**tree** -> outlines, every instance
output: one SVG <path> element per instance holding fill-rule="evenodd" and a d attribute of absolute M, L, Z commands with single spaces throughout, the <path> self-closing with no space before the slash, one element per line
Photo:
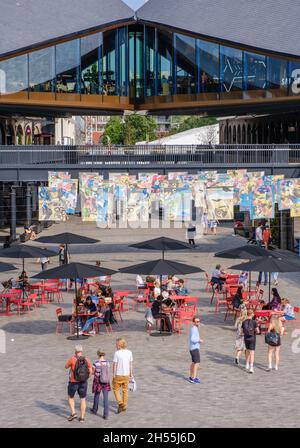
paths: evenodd
<path fill-rule="evenodd" d="M 210 125 L 217 124 L 217 122 L 216 118 L 212 117 L 205 117 L 189 116 L 181 123 L 180 123 L 179 127 L 171 130 L 169 134 L 170 135 L 172 135 L 181 132 L 187 131 L 187 130 L 201 127 Z"/>
<path fill-rule="evenodd" d="M 105 145 L 110 141 L 111 144 L 118 144 L 131 145 L 136 143 L 140 141 L 149 141 L 155 139 L 156 137 L 155 131 L 157 126 L 155 120 L 151 117 L 147 117 L 135 114 L 131 114 L 133 115 L 126 116 L 124 120 L 119 117 L 112 117 L 107 124 L 105 128 L 105 132 L 102 140 Z"/>

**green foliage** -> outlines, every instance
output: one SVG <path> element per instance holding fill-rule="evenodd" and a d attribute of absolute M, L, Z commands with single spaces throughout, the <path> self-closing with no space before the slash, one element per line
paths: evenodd
<path fill-rule="evenodd" d="M 213 125 L 217 123 L 217 122 L 216 118 L 212 117 L 204 117 L 190 116 L 186 118 L 180 123 L 179 128 L 175 128 L 170 131 L 169 135 L 172 135 L 177 133 L 186 131 L 192 129 L 210 125 Z"/>
<path fill-rule="evenodd" d="M 136 143 L 140 141 L 150 141 L 156 138 L 155 129 L 156 131 L 156 124 L 155 120 L 151 117 L 147 117 L 135 114 L 131 114 L 133 115 L 126 116 L 124 120 L 119 117 L 112 117 L 107 124 L 105 129 L 105 133 L 102 141 L 105 145 L 110 141 L 111 144 L 118 144 L 131 145 Z"/>

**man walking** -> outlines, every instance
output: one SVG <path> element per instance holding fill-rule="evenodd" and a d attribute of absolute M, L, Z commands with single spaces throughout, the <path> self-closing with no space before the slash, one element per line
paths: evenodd
<path fill-rule="evenodd" d="M 65 366 L 66 369 L 70 369 L 70 375 L 68 387 L 68 401 L 70 409 L 70 416 L 68 417 L 68 421 L 73 421 L 77 416 L 75 410 L 75 400 L 74 398 L 77 391 L 80 398 L 80 416 L 79 421 L 83 423 L 85 419 L 86 405 L 86 399 L 88 383 L 88 379 L 92 373 L 92 363 L 88 358 L 83 356 L 83 351 L 82 346 L 76 344 L 75 351 L 75 355 L 70 358 L 67 362 Z"/>
<path fill-rule="evenodd" d="M 193 320 L 193 324 L 190 330 L 189 335 L 189 348 L 192 360 L 192 363 L 190 369 L 190 373 L 189 382 L 199 384 L 201 379 L 197 377 L 197 373 L 200 363 L 200 343 L 203 343 L 203 340 L 200 339 L 200 335 L 199 330 L 200 319 L 198 316 L 194 316 Z"/>
<path fill-rule="evenodd" d="M 118 404 L 118 413 L 126 411 L 127 407 L 128 399 L 128 390 L 130 378 L 133 378 L 133 358 L 132 353 L 127 347 L 126 341 L 122 338 L 118 338 L 116 341 L 116 346 L 117 350 L 114 355 L 113 364 L 113 378 L 112 382 L 113 390 L 116 400 Z M 121 388 L 123 397 L 121 397 L 120 390 Z"/>

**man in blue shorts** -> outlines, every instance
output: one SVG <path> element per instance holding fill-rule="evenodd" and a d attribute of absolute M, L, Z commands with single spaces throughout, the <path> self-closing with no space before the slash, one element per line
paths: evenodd
<path fill-rule="evenodd" d="M 189 335 L 189 348 L 192 360 L 192 363 L 190 369 L 190 373 L 189 382 L 194 383 L 200 383 L 200 378 L 197 377 L 197 373 L 200 363 L 200 343 L 203 343 L 203 340 L 200 339 L 200 335 L 199 330 L 200 319 L 198 316 L 194 316 L 193 321 L 193 325 L 190 330 Z"/>

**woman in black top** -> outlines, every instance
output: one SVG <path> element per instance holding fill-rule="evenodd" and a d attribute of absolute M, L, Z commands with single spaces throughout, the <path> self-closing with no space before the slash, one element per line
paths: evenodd
<path fill-rule="evenodd" d="M 161 318 L 161 331 L 165 330 L 164 329 L 164 321 L 168 332 L 172 332 L 172 325 L 169 317 L 167 314 L 162 312 L 162 305 L 163 299 L 164 299 L 162 295 L 159 295 L 155 301 L 153 303 L 151 308 L 152 314 L 154 319 Z"/>

